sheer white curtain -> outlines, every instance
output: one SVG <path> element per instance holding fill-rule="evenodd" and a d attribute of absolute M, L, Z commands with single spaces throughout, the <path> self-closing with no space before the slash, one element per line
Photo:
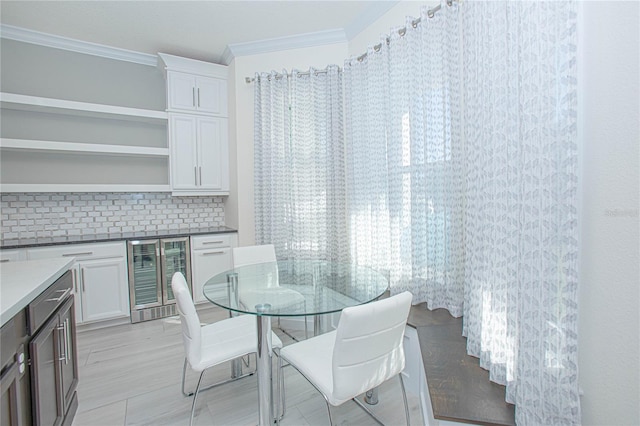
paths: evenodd
<path fill-rule="evenodd" d="M 408 19 L 405 26 L 392 31 L 388 41 L 382 40 L 379 49 L 371 47 L 363 60 L 352 59 L 345 64 L 345 93 L 350 247 L 353 260 L 389 274 L 392 294 L 409 289 L 414 294 L 413 303 L 427 302 L 429 308 L 447 308 L 456 316 L 462 315 L 464 267 L 463 242 L 463 153 L 461 137 L 460 54 L 458 21 L 458 6 L 454 2 L 431 17 L 427 7 L 423 9 L 420 24 L 413 18 Z"/>
<path fill-rule="evenodd" d="M 332 260 L 345 260 L 348 255 L 346 236 L 345 166 L 342 98 L 342 74 L 337 66 L 330 66 L 325 70 L 311 70 L 304 72 L 256 74 L 254 93 L 255 108 L 254 165 L 256 244 L 273 243 L 279 258 L 316 258 Z"/>
<path fill-rule="evenodd" d="M 416 302 L 426 301 L 429 308 L 446 307 L 455 316 L 463 315 L 469 353 L 478 357 L 494 381 L 507 385 L 507 400 L 516 404 L 517 424 L 580 424 L 577 372 L 577 250 L 576 45 L 575 1 L 490 1 L 443 5 L 431 19 L 425 8 L 418 25 L 410 18 L 399 35 L 396 28 L 378 50 L 371 47 L 362 61 L 352 59 L 345 64 L 345 107 L 350 248 L 354 261 L 388 271 L 393 293 L 409 288 Z"/>
<path fill-rule="evenodd" d="M 466 141 L 465 278 L 464 327 L 469 353 L 480 358 L 481 365 L 489 370 L 493 380 L 507 385 L 507 400 L 516 403 L 517 424 L 579 424 L 580 416 L 577 376 L 577 248 L 576 19 L 575 1 L 527 2 L 465 1 L 463 5 L 465 136 Z"/>

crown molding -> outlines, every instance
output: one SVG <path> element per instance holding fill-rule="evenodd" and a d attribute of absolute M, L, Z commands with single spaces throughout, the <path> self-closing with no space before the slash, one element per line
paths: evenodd
<path fill-rule="evenodd" d="M 40 32 L 18 27 L 2 24 L 0 27 L 0 37 L 7 39 L 44 46 L 91 55 L 112 59 L 136 63 L 155 67 L 157 64 L 157 56 L 108 46 L 54 35 Z"/>
<path fill-rule="evenodd" d="M 335 29 L 322 31 L 269 39 L 260 40 L 252 42 L 228 44 L 222 57 L 222 62 L 227 65 L 236 57 L 265 53 L 269 52 L 301 48 L 305 48 L 323 45 L 339 43 L 345 43 L 348 41 L 344 29 Z"/>

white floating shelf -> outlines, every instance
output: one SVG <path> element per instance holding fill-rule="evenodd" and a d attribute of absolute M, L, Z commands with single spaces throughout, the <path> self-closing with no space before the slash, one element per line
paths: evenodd
<path fill-rule="evenodd" d="M 169 115 L 164 111 L 150 110 L 100 104 L 73 101 L 42 97 L 10 93 L 0 92 L 0 101 L 2 108 L 40 112 L 59 113 L 95 117 L 133 120 L 154 122 L 163 121 L 167 121 Z"/>
<path fill-rule="evenodd" d="M 168 148 L 159 148 L 136 146 L 80 143 L 34 140 L 15 139 L 3 138 L 0 141 L 0 148 L 4 149 L 55 152 L 101 154 L 116 155 L 158 157 L 169 157 L 169 152 Z"/>
<path fill-rule="evenodd" d="M 0 192 L 4 193 L 41 192 L 54 192 L 58 193 L 65 192 L 171 192 L 170 185 L 166 184 L 99 184 L 0 184 Z"/>

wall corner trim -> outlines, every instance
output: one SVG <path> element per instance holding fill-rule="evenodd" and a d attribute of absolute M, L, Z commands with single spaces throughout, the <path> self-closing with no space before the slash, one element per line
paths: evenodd
<path fill-rule="evenodd" d="M 0 38 L 8 39 L 33 44 L 91 55 L 155 67 L 157 64 L 157 56 L 109 46 L 69 38 L 35 31 L 19 27 L 1 24 L 0 27 Z"/>

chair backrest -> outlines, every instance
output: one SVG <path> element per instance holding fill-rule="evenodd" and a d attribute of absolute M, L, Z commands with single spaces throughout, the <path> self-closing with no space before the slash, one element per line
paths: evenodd
<path fill-rule="evenodd" d="M 386 299 L 362 305 L 346 308 L 342 311 L 336 333 L 336 338 L 333 356 L 333 396 L 338 399 L 348 400 L 380 384 L 404 370 L 405 360 L 403 345 L 403 339 L 405 327 L 411 305 L 412 294 L 407 291 Z"/>
<path fill-rule="evenodd" d="M 184 276 L 181 272 L 177 272 L 172 276 L 171 285 L 176 301 L 181 323 L 183 340 L 185 351 L 185 355 L 192 367 L 199 363 L 201 356 L 201 327 L 199 318 L 196 310 Z"/>
<path fill-rule="evenodd" d="M 253 271 L 255 273 L 251 274 L 246 271 L 239 272 L 238 279 L 245 281 L 241 287 L 242 289 L 246 290 L 254 288 L 277 287 L 279 279 L 277 265 L 269 262 L 276 262 L 275 247 L 271 244 L 263 245 L 239 247 L 233 248 L 233 262 L 234 268 L 251 265 L 265 264 L 259 268 Z M 247 285 L 248 282 L 253 285 Z"/>

